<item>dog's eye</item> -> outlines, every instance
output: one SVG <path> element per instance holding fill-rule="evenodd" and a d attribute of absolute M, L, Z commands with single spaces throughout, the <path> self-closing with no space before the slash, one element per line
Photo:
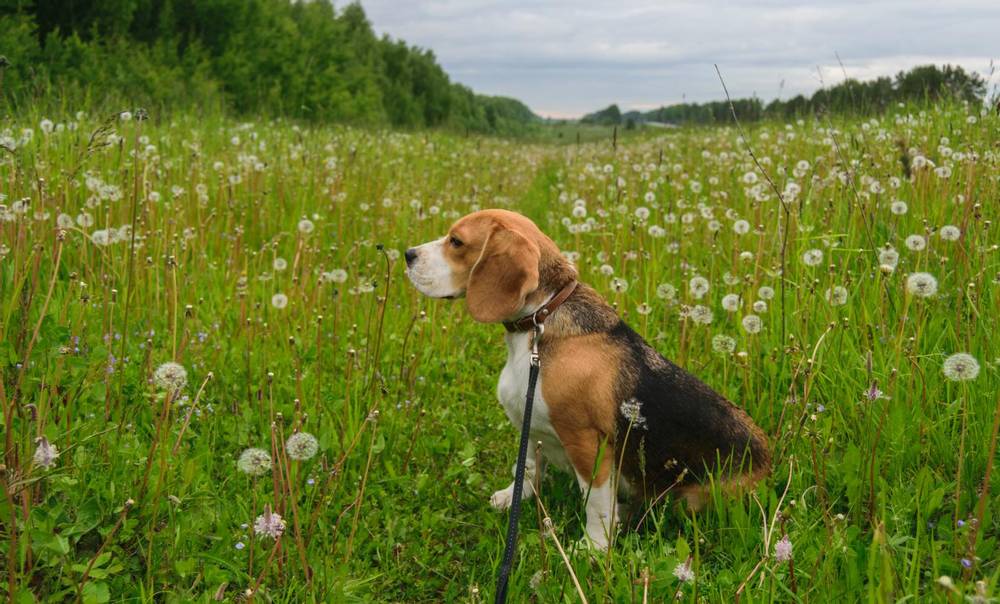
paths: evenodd
<path fill-rule="evenodd" d="M 456 237 L 452 235 L 449 239 L 449 243 L 456 248 L 461 247 L 464 243 Z"/>

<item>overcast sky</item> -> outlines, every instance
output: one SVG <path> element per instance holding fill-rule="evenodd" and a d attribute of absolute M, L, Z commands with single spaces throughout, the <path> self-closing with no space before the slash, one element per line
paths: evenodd
<path fill-rule="evenodd" d="M 376 30 L 432 50 L 451 77 L 481 93 L 513 96 L 527 103 L 538 114 L 554 117 L 573 117 L 616 103 L 624 109 L 649 109 L 674 102 L 715 100 L 725 98 L 712 64 L 717 62 L 733 97 L 757 95 L 766 101 L 814 91 L 822 83 L 837 83 L 845 77 L 834 53 L 838 53 L 849 77 L 864 79 L 931 62 L 959 64 L 988 78 L 991 58 L 1000 62 L 1000 0 L 912 0 L 876 2 L 834 0 L 807 2 L 764 1 L 758 2 L 619 0 L 360 0 Z M 991 90 L 1000 80 L 1000 72 L 991 79 Z"/>

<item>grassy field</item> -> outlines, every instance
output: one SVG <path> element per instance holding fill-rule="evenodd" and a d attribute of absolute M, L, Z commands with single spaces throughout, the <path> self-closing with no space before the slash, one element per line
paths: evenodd
<path fill-rule="evenodd" d="M 635 509 L 607 555 L 580 549 L 584 509 L 573 477 L 555 473 L 542 485 L 541 497 L 568 562 L 563 560 L 534 500 L 525 509 L 510 602 L 578 602 L 573 576 L 589 602 L 793 602 L 985 601 L 998 591 L 998 476 L 1000 255 L 1000 117 L 958 105 L 896 108 L 881 119 L 760 124 L 746 132 L 756 163 L 735 128 L 681 129 L 581 144 L 535 145 L 499 140 L 240 122 L 199 115 L 31 115 L 0 123 L 0 393 L 4 439 L 0 596 L 15 602 L 369 601 L 386 602 L 490 602 L 508 515 L 489 508 L 489 495 L 509 483 L 518 438 L 495 399 L 495 383 L 506 355 L 501 327 L 471 322 L 462 303 L 422 299 L 404 278 L 401 250 L 443 234 L 453 220 L 477 208 L 506 207 L 533 217 L 631 324 L 665 354 L 747 409 L 771 438 L 776 467 L 752 496 L 719 500 L 697 516 L 670 502 Z"/>

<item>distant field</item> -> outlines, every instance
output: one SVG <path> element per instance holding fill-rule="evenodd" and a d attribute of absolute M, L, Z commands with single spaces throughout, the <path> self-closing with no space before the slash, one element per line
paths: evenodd
<path fill-rule="evenodd" d="M 489 494 L 508 483 L 518 438 L 495 399 L 495 383 L 506 355 L 500 328 L 472 322 L 461 303 L 420 298 L 403 276 L 402 249 L 442 235 L 453 220 L 477 208 L 504 207 L 528 214 L 573 258 L 582 274 L 659 350 L 747 409 L 773 440 L 775 471 L 750 498 L 720 499 L 698 516 L 670 503 L 635 510 L 607 556 L 578 549 L 584 511 L 574 478 L 555 473 L 540 494 L 588 602 L 740 601 L 955 602 L 997 594 L 1000 472 L 995 468 L 1000 388 L 1000 118 L 976 106 L 902 107 L 877 120 L 756 123 L 747 133 L 758 167 L 734 127 L 644 131 L 611 144 L 610 131 L 588 129 L 578 145 L 572 125 L 546 131 L 548 143 L 297 126 L 288 122 L 242 123 L 198 115 L 33 115 L 0 123 L 0 400 L 3 410 L 0 595 L 15 602 L 230 601 L 295 602 L 491 602 L 507 516 L 489 507 Z M 532 502 L 525 509 L 510 602 L 577 602 L 570 575 Z"/>

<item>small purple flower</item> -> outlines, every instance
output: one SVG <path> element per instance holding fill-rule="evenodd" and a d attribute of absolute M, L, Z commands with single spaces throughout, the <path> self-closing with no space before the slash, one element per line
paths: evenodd
<path fill-rule="evenodd" d="M 972 567 L 972 561 L 966 558 L 962 558 L 961 561 L 962 566 L 967 569 Z"/>
<path fill-rule="evenodd" d="M 238 542 L 235 544 L 235 548 L 238 550 L 242 550 L 245 548 L 245 544 L 242 542 Z"/>
<path fill-rule="evenodd" d="M 793 556 L 793 545 L 786 533 L 775 545 L 774 552 L 775 560 L 779 562 L 787 562 L 791 560 Z"/>
<path fill-rule="evenodd" d="M 965 525 L 965 521 L 961 519 L 960 518 L 957 522 L 957 526 L 960 528 L 964 527 Z"/>
<path fill-rule="evenodd" d="M 271 507 L 267 504 L 262 515 L 258 516 L 254 524 L 254 532 L 260 536 L 266 536 L 276 540 L 282 536 L 286 526 L 286 522 L 279 514 L 272 512 Z"/>
<path fill-rule="evenodd" d="M 866 391 L 865 395 L 869 402 L 873 402 L 882 398 L 884 398 L 884 393 L 878 388 L 877 381 L 873 381 L 871 385 L 867 391 Z"/>
<path fill-rule="evenodd" d="M 311 486 L 315 484 L 315 479 L 310 477 L 310 478 L 307 479 L 307 484 Z"/>

